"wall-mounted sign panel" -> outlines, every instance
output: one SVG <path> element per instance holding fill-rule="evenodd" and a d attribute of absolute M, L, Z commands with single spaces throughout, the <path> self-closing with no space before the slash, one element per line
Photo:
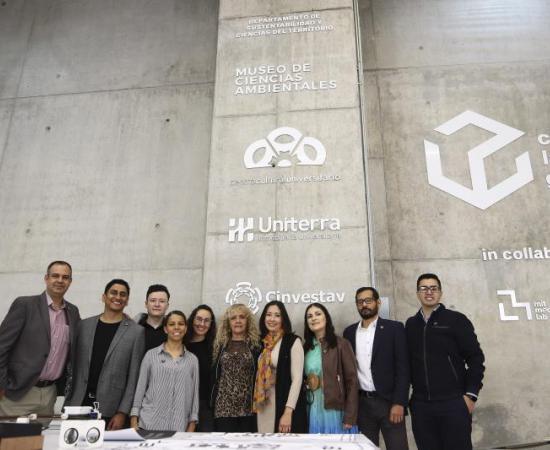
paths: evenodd
<path fill-rule="evenodd" d="M 324 1 L 292 2 L 238 2 L 221 0 L 220 7 L 217 68 L 210 172 L 203 300 L 222 310 L 230 303 L 242 301 L 257 311 L 270 299 L 280 299 L 286 302 L 296 326 L 300 329 L 306 303 L 318 301 L 339 309 L 336 319 L 339 327 L 356 318 L 353 296 L 356 288 L 369 283 L 370 273 L 361 123 L 359 100 L 354 13 L 351 1 L 329 2 Z"/>

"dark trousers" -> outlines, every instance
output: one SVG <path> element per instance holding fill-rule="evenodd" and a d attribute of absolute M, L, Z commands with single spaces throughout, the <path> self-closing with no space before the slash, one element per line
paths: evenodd
<path fill-rule="evenodd" d="M 412 400 L 411 405 L 412 427 L 414 436 L 419 450 L 472 450 L 471 434 L 472 428 L 472 418 L 462 397 L 449 400 L 435 401 L 424 401 Z"/>
<path fill-rule="evenodd" d="M 226 432 L 230 433 L 233 432 L 237 433 L 256 432 L 257 430 L 257 423 L 256 414 L 251 416 L 235 417 L 230 417 L 214 418 L 214 430 L 217 432 Z"/>
<path fill-rule="evenodd" d="M 199 402 L 198 422 L 196 430 L 198 432 L 214 432 L 214 425 L 213 412 L 209 405 L 207 400 L 202 400 L 202 398 Z"/>
<path fill-rule="evenodd" d="M 382 433 L 387 450 L 408 450 L 407 434 L 406 433 L 405 420 L 397 424 L 391 423 L 389 419 L 389 415 L 392 404 L 388 401 L 380 397 L 368 397 L 361 393 L 359 397 L 359 402 L 357 422 L 359 430 L 378 447 L 379 445 L 379 436 L 381 431 Z"/>

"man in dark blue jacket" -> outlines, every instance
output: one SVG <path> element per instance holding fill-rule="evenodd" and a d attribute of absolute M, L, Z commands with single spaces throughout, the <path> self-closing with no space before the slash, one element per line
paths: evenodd
<path fill-rule="evenodd" d="M 417 314 L 406 321 L 406 329 L 411 367 L 411 378 L 413 391 L 411 401 L 412 428 L 419 450 L 471 450 L 472 413 L 481 387 L 484 371 L 484 357 L 472 324 L 465 315 L 445 308 L 440 302 L 442 296 L 441 283 L 437 275 L 428 273 L 420 276 L 417 281 L 417 294 L 421 307 Z"/>
<path fill-rule="evenodd" d="M 409 382 L 409 365 L 404 327 L 402 323 L 377 317 L 380 304 L 379 294 L 376 289 L 371 287 L 362 287 L 356 291 L 356 306 L 362 320 L 347 327 L 344 332 L 344 337 L 350 342 L 356 356 L 358 367 L 358 377 L 360 386 L 358 416 L 357 420 L 359 429 L 377 446 L 379 445 L 379 435 L 381 430 L 387 450 L 408 450 L 408 445 L 404 417 L 405 408 L 408 402 Z"/>

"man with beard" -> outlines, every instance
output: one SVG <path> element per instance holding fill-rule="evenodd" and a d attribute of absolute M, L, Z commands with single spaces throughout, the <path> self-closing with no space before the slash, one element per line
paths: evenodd
<path fill-rule="evenodd" d="M 408 353 L 403 323 L 379 318 L 378 314 L 380 303 L 379 294 L 374 287 L 360 287 L 356 293 L 356 306 L 362 320 L 347 327 L 343 335 L 350 342 L 355 353 L 358 366 L 358 376 L 360 385 L 358 415 L 357 421 L 359 430 L 377 446 L 379 446 L 379 433 L 382 432 L 387 450 L 408 450 L 408 445 L 404 417 L 407 403 L 410 379 Z"/>

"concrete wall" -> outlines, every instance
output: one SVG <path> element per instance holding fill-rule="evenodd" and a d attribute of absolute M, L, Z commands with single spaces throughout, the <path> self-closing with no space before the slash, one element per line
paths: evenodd
<path fill-rule="evenodd" d="M 488 359 L 485 383 L 474 417 L 474 441 L 480 446 L 532 440 L 546 436 L 549 359 L 544 358 L 548 333 L 547 259 L 536 259 L 534 251 L 549 246 L 550 229 L 545 214 L 550 193 L 546 179 L 550 171 L 544 135 L 550 133 L 549 2 L 538 0 L 488 2 L 480 0 L 360 0 L 368 157 L 368 183 L 373 213 L 369 230 L 365 201 L 359 109 L 351 1 L 224 1 L 196 0 L 94 0 L 8 0 L 0 6 L 0 282 L 3 289 L 2 317 L 14 296 L 42 291 L 45 265 L 53 259 L 68 259 L 74 266 L 74 281 L 68 297 L 80 306 L 83 317 L 99 312 L 102 286 L 114 276 L 126 277 L 133 287 L 130 314 L 140 311 L 146 286 L 157 281 L 170 286 L 174 305 L 187 309 L 203 300 L 222 312 L 229 289 L 246 280 L 263 289 L 303 294 L 320 287 L 347 293 L 343 308 L 334 309 L 338 329 L 356 317 L 350 299 L 357 285 L 370 283 L 369 251 L 373 250 L 375 280 L 383 296 L 388 296 L 392 316 L 402 321 L 417 310 L 414 281 L 420 272 L 434 271 L 442 275 L 445 305 L 466 313 L 473 321 Z M 443 175 L 470 190 L 473 186 L 466 152 L 494 134 L 472 124 L 447 137 L 434 128 L 468 110 L 522 131 L 522 136 L 483 159 L 483 170 L 490 190 L 516 173 L 515 159 L 527 152 L 533 178 L 484 210 L 429 183 L 424 140 L 440 145 Z M 253 169 L 267 175 L 342 175 L 340 182 L 253 186 L 231 182 L 253 178 L 242 159 L 245 147 L 282 125 L 291 125 L 320 140 L 327 147 L 327 163 L 322 169 L 302 167 Z M 340 242 L 228 243 L 228 219 L 257 216 L 340 217 L 343 228 Z M 321 92 L 296 92 L 267 96 L 235 96 L 235 67 L 311 62 L 313 79 L 337 79 L 338 89 Z M 236 45 L 232 37 L 250 17 L 315 11 L 336 27 L 333 34 L 310 33 L 273 40 L 248 39 Z M 302 305 L 293 305 L 293 317 L 300 330 Z M 368 245 L 368 232 L 374 233 L 374 249 Z"/>
<path fill-rule="evenodd" d="M 362 40 L 368 114 L 369 178 L 373 200 L 376 272 L 381 292 L 392 298 L 397 319 L 404 320 L 416 311 L 415 279 L 422 272 L 436 272 L 443 278 L 444 304 L 467 314 L 473 321 L 486 356 L 486 377 L 474 418 L 473 439 L 481 447 L 503 443 L 524 442 L 546 437 L 548 416 L 545 398 L 550 386 L 546 373 L 550 370 L 550 361 L 544 357 L 548 335 L 548 315 L 534 310 L 549 304 L 546 278 L 548 259 L 505 259 L 509 250 L 541 249 L 548 245 L 550 234 L 546 212 L 550 193 L 545 178 L 550 169 L 544 162 L 538 136 L 550 132 L 550 74 L 548 41 L 550 37 L 549 4 L 543 1 L 423 1 L 373 0 L 361 2 Z M 467 151 L 494 135 L 478 126 L 470 125 L 447 137 L 433 130 L 466 110 L 471 110 L 524 132 L 522 136 L 484 159 L 488 187 L 492 188 L 516 172 L 515 158 L 527 151 L 534 179 L 484 210 L 429 184 L 424 147 L 424 139 L 440 145 L 443 175 L 468 188 L 472 188 Z M 514 290 L 517 302 L 527 303 L 532 316 L 530 321 L 526 307 L 513 307 L 510 295 L 496 291 Z M 484 260 L 483 249 L 496 251 L 499 260 Z M 502 302 L 503 314 L 498 311 Z"/>
<path fill-rule="evenodd" d="M 273 292 L 301 297 L 287 302 L 287 308 L 297 331 L 302 333 L 304 311 L 313 296 L 319 296 L 333 314 L 338 331 L 356 317 L 354 293 L 357 286 L 369 282 L 370 272 L 361 126 L 353 4 L 351 0 L 280 2 L 254 2 L 222 0 L 220 4 L 218 51 L 210 174 L 205 261 L 204 301 L 221 313 L 233 301 L 248 303 L 260 312 L 266 302 L 275 298 Z M 299 220 L 333 218 L 339 221 L 339 229 L 259 233 L 258 220 L 270 218 L 280 221 L 290 217 Z M 250 167 L 252 161 L 259 164 L 267 151 L 264 143 L 246 160 L 247 148 L 271 135 L 275 136 L 267 148 L 273 149 L 274 159 L 262 167 Z M 323 146 L 327 157 L 315 165 L 293 152 L 308 137 L 315 139 L 306 146 L 308 157 L 315 159 L 314 149 Z M 252 231 L 235 239 L 230 232 L 238 228 L 228 223 L 249 218 L 254 222 Z M 256 71 L 264 70 L 274 77 L 268 82 L 258 82 Z M 297 180 L 292 182 L 247 183 L 243 180 L 274 180 L 282 178 Z M 296 83 L 290 91 L 274 91 L 285 84 L 286 79 Z M 303 136 L 290 138 L 288 127 L 298 131 Z M 286 144 L 294 148 L 289 152 L 281 150 Z M 281 31 L 277 34 L 260 34 L 266 31 Z M 332 176 L 338 180 L 319 181 Z M 313 177 L 316 181 L 298 181 Z M 269 92 L 259 92 L 260 85 Z"/>
<path fill-rule="evenodd" d="M 9 0 L 0 7 L 0 251 L 0 282 L 4 291 L 0 312 L 2 316 L 15 296 L 42 291 L 46 264 L 53 259 L 66 259 L 74 265 L 74 282 L 67 296 L 80 306 L 83 317 L 101 311 L 99 300 L 105 283 L 115 276 L 125 277 L 133 287 L 129 313 L 141 311 L 147 285 L 156 282 L 168 284 L 176 307 L 200 302 L 204 262 L 203 258 L 212 109 L 216 51 L 218 3 L 212 0 L 160 0 L 153 2 L 139 0 L 97 1 Z"/>

